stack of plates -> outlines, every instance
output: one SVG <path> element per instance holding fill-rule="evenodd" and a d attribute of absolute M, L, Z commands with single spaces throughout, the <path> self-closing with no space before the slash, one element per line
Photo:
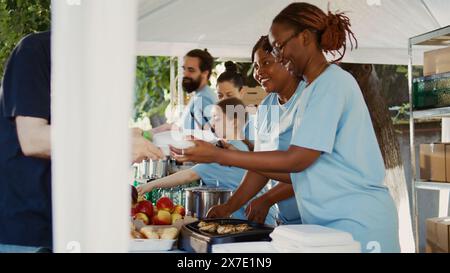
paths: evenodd
<path fill-rule="evenodd" d="M 283 225 L 276 228 L 270 236 L 272 239 L 272 244 L 278 252 L 299 253 L 357 253 L 361 252 L 360 242 L 354 241 L 352 235 L 349 233 L 317 225 Z"/>
<path fill-rule="evenodd" d="M 283 225 L 274 229 L 270 235 L 272 242 L 256 242 L 234 243 L 214 245 L 212 251 L 216 253 L 361 253 L 361 248 L 360 243 L 354 240 L 351 234 L 341 231 L 317 225 Z"/>

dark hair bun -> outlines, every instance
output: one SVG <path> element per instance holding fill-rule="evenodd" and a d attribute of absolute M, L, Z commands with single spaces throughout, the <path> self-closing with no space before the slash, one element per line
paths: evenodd
<path fill-rule="evenodd" d="M 238 72 L 238 68 L 237 66 L 234 62 L 230 61 L 226 61 L 224 65 L 226 70 L 222 74 L 221 73 L 217 79 L 218 84 L 219 83 L 227 81 L 231 81 L 234 85 L 236 87 L 240 90 L 241 90 L 244 84 L 244 80 L 243 76 L 239 73 Z"/>
<path fill-rule="evenodd" d="M 349 24 L 348 19 L 346 21 L 346 18 L 340 14 L 332 14 L 330 11 L 326 19 L 326 24 L 325 28 L 322 33 L 321 46 L 324 51 L 335 51 L 340 49 L 345 45 L 347 32 L 346 31 L 347 24 Z"/>
<path fill-rule="evenodd" d="M 230 61 L 228 61 L 224 63 L 225 67 L 225 68 L 227 72 L 237 73 L 237 66 L 234 62 Z"/>
<path fill-rule="evenodd" d="M 292 3 L 284 9 L 274 18 L 273 23 L 277 23 L 284 24 L 293 29 L 299 31 L 306 29 L 314 30 L 318 33 L 317 37 L 319 46 L 325 53 L 329 53 L 337 58 L 332 62 L 336 63 L 341 61 L 345 55 L 348 43 L 351 50 L 358 47 L 358 43 L 351 29 L 351 25 L 349 17 L 342 12 L 333 13 L 328 9 L 328 14 L 315 5 L 303 2 L 299 2 L 297 3 Z"/>

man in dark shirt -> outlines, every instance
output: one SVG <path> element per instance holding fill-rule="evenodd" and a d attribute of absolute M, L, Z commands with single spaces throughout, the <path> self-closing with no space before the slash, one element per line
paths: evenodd
<path fill-rule="evenodd" d="M 11 55 L 6 65 L 3 79 L 0 89 L 0 252 L 30 252 L 49 251 L 52 247 L 51 158 L 50 134 L 51 114 L 50 108 L 51 103 L 51 48 L 50 44 L 51 36 L 50 31 L 29 35 L 22 39 Z M 140 131 L 136 130 L 132 132 L 133 146 L 133 160 L 137 161 L 147 157 L 154 159 L 162 156 L 161 152 L 150 142 L 143 138 Z"/>
<path fill-rule="evenodd" d="M 0 93 L 0 240 L 0 251 L 9 252 L 35 252 L 42 248 L 51 249 L 52 243 L 51 173 L 50 148 L 50 78 L 51 74 L 50 59 L 50 32 L 29 35 L 24 38 L 14 50 L 7 63 Z"/>

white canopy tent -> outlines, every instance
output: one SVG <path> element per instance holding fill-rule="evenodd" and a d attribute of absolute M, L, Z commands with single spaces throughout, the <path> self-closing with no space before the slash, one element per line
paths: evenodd
<path fill-rule="evenodd" d="M 208 48 L 213 56 L 237 59 L 249 59 L 252 47 L 261 35 L 267 34 L 272 20 L 278 12 L 293 1 L 289 0 L 230 0 L 225 2 L 220 0 L 139 0 L 138 39 L 137 54 L 151 56 L 181 56 L 191 48 Z M 359 50 L 349 51 L 343 61 L 354 63 L 398 64 L 408 64 L 407 42 L 409 38 L 450 24 L 450 1 L 445 0 L 310 0 L 308 2 L 326 10 L 329 1 L 331 11 L 345 11 L 351 20 L 353 30 L 359 43 Z M 422 54 L 418 50 L 414 59 L 416 64 L 422 64 Z"/>

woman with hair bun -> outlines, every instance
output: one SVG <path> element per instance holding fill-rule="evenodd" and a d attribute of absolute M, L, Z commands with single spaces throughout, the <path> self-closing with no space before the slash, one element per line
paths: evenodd
<path fill-rule="evenodd" d="M 276 180 L 292 184 L 303 223 L 324 226 L 348 232 L 360 243 L 362 252 L 399 252 L 398 219 L 396 207 L 387 187 L 383 185 L 385 168 L 368 110 L 357 82 L 352 76 L 334 63 L 341 61 L 345 54 L 348 43 L 351 49 L 358 45 L 352 31 L 349 18 L 342 13 L 325 12 L 313 5 L 299 2 L 290 4 L 274 18 L 270 31 L 270 41 L 273 47 L 272 55 L 293 74 L 303 79 L 307 83 L 299 100 L 290 146 L 287 151 L 258 152 L 250 153 L 218 149 L 207 143 L 200 141 L 195 142 L 195 147 L 184 150 L 184 154 L 177 157 L 180 161 L 215 162 L 225 165 L 231 165 L 258 172 Z M 211 209 L 209 217 L 217 217 L 227 212 L 220 205 Z M 330 54 L 336 57 L 330 64 L 324 54 Z M 173 149 L 176 154 L 181 152 Z"/>
<path fill-rule="evenodd" d="M 244 84 L 244 80 L 242 74 L 238 72 L 237 66 L 233 61 L 228 61 L 224 63 L 226 71 L 219 75 L 217 82 L 217 88 L 218 96 L 219 100 L 220 100 L 232 97 L 242 98 L 241 93 Z"/>

